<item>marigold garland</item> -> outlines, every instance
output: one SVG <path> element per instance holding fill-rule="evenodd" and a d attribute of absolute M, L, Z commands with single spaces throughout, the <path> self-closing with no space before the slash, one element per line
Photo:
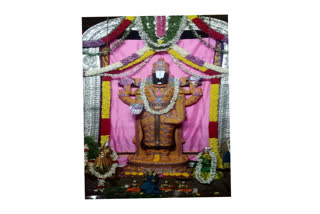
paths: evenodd
<path fill-rule="evenodd" d="M 194 68 L 203 72 L 205 72 L 207 69 L 203 67 L 199 66 L 192 62 L 188 60 L 184 57 L 179 54 L 179 53 L 172 49 L 168 50 L 168 53 L 177 59 Z"/>
<path fill-rule="evenodd" d="M 122 70 L 130 67 L 143 61 L 151 56 L 155 53 L 155 51 L 149 50 L 140 57 L 134 61 L 118 69 L 118 70 Z"/>
<path fill-rule="evenodd" d="M 102 84 L 102 101 L 101 114 L 101 118 L 105 118 L 106 119 L 110 118 L 110 92 L 111 90 L 110 81 L 103 81 Z"/>

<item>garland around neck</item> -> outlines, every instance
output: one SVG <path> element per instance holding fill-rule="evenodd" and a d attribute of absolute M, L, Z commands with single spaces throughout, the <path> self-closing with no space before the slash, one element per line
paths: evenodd
<path fill-rule="evenodd" d="M 146 111 L 152 114 L 159 115 L 165 114 L 169 112 L 173 107 L 174 106 L 178 96 L 179 90 L 179 78 L 174 78 L 174 92 L 169 104 L 165 109 L 159 111 L 155 111 L 151 109 L 145 93 L 145 91 L 146 79 L 142 79 L 140 89 L 141 97 L 143 101 Z"/>

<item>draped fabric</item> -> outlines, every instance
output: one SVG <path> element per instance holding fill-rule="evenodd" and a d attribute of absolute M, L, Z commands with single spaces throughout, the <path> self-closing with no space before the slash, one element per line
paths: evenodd
<path fill-rule="evenodd" d="M 184 152 L 198 152 L 202 151 L 204 147 L 209 146 L 209 133 L 208 129 L 210 100 L 210 80 L 204 80 L 201 86 L 203 93 L 202 98 L 195 104 L 189 107 L 186 107 L 186 114 L 187 118 L 183 123 L 183 135 L 185 142 L 183 149 Z M 135 146 L 133 143 L 133 139 L 135 134 L 135 130 L 134 126 L 135 116 L 130 113 L 129 106 L 121 101 L 118 96 L 120 87 L 118 83 L 120 78 L 115 78 L 111 80 L 111 114 L 110 118 L 111 122 L 110 145 L 114 148 L 117 153 L 128 153 L 135 152 Z M 150 61 L 145 66 L 129 77 L 134 78 L 144 78 L 150 75 L 152 71 L 152 64 L 160 58 L 164 58 L 165 61 L 169 63 L 169 71 L 172 76 L 177 77 L 185 77 L 190 76 L 181 70 L 173 61 L 169 54 L 165 52 L 160 52 L 151 57 Z M 177 42 L 178 45 L 190 53 L 209 63 L 213 63 L 214 55 L 214 51 L 205 46 L 197 39 L 184 39 Z M 110 54 L 110 64 L 117 62 L 140 49 L 145 45 L 141 40 L 126 40 L 122 45 Z M 208 38 L 203 39 L 215 47 L 215 39 Z M 183 65 L 190 70 L 190 71 L 205 75 L 200 71 L 198 71 L 186 65 Z M 123 71 L 125 71 L 135 68 L 133 67 L 130 68 Z M 134 86 L 131 90 L 135 90 Z"/>

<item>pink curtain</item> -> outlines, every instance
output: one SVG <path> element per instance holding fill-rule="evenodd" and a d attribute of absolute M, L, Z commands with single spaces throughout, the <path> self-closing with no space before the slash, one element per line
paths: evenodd
<path fill-rule="evenodd" d="M 203 93 L 202 98 L 195 104 L 186 108 L 186 114 L 187 118 L 183 124 L 183 136 L 185 140 L 183 147 L 184 152 L 200 152 L 204 147 L 209 145 L 209 137 L 208 132 L 210 97 L 209 98 L 210 88 L 210 81 L 203 81 L 201 86 Z M 135 117 L 130 113 L 129 106 L 121 101 L 118 97 L 118 92 L 121 87 L 118 84 L 119 77 L 115 79 L 112 79 L 111 84 L 112 89 L 111 94 L 111 125 L 110 144 L 118 153 L 135 152 L 135 146 L 132 141 L 135 133 L 134 126 Z M 169 64 L 169 72 L 175 77 L 185 77 L 190 76 L 181 70 L 172 60 L 169 54 L 164 52 L 154 54 L 147 64 L 130 77 L 135 78 L 144 78 L 151 74 L 152 70 L 152 64 L 160 58 L 164 58 Z M 200 58 L 209 63 L 213 63 L 214 55 L 214 51 L 206 47 L 197 39 L 183 39 L 178 42 L 178 45 L 186 50 L 190 53 Z M 110 54 L 110 64 L 117 62 L 135 52 L 144 46 L 144 43 L 140 40 L 126 40 L 121 46 Z M 211 44 L 215 47 L 215 40 L 211 39 L 204 39 Z M 198 71 L 184 64 L 188 69 L 196 73 L 203 73 Z M 132 67 L 127 70 L 133 69 Z"/>

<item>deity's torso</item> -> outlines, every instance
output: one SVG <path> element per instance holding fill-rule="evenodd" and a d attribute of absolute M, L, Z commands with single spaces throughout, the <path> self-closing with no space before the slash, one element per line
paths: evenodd
<path fill-rule="evenodd" d="M 142 115 L 141 121 L 144 137 L 142 144 L 143 148 L 162 149 L 169 149 L 174 147 L 174 135 L 175 125 L 171 124 L 166 124 L 160 121 L 160 115 L 155 115 L 148 112 L 144 111 Z M 174 87 L 167 84 L 163 85 L 156 85 L 146 86 L 145 91 L 146 96 L 148 100 L 151 110 L 159 111 L 165 109 L 169 104 L 174 92 Z M 171 115 L 174 110 L 170 110 L 171 111 L 167 113 Z"/>

